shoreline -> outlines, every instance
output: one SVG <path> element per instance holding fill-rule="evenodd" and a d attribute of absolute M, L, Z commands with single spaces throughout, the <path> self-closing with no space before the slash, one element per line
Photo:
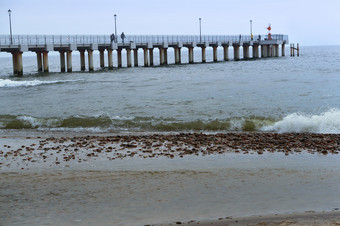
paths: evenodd
<path fill-rule="evenodd" d="M 28 136 L 24 137 L 13 134 L 4 135 L 0 136 L 0 170 L 4 168 L 9 168 L 15 165 L 23 170 L 35 165 L 43 164 L 47 166 L 68 166 L 75 163 L 91 162 L 95 163 L 97 159 L 112 161 L 124 159 L 137 159 L 164 158 L 173 159 L 178 157 L 182 158 L 185 156 L 200 156 L 219 155 L 229 153 L 262 155 L 265 153 L 281 153 L 285 155 L 305 153 L 326 155 L 330 154 L 334 155 L 339 154 L 340 134 L 284 133 L 269 133 L 217 133 L 213 134 L 195 133 L 158 133 L 136 134 L 104 134 L 80 136 L 75 134 L 60 134 L 58 135 L 46 133 L 41 136 Z"/>
<path fill-rule="evenodd" d="M 215 220 L 204 220 L 198 221 L 192 220 L 188 222 L 178 222 L 167 224 L 155 224 L 152 226 L 159 226 L 184 225 L 189 225 L 212 226 L 223 226 L 228 225 L 233 226 L 242 225 L 255 226 L 266 225 L 277 226 L 300 225 L 312 225 L 316 226 L 327 225 L 331 226 L 340 225 L 340 212 L 338 209 L 330 212 L 319 212 L 309 211 L 302 213 L 280 214 L 272 214 L 272 215 L 240 217 L 235 218 L 231 217 L 226 217 Z"/>

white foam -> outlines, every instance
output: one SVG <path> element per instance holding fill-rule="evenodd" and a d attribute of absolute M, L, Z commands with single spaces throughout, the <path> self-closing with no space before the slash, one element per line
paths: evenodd
<path fill-rule="evenodd" d="M 340 134 L 340 109 L 331 109 L 319 115 L 310 115 L 302 113 L 296 113 L 290 114 L 285 117 L 281 120 L 270 126 L 265 126 L 260 129 L 263 131 L 290 132 L 300 132 L 321 133 L 325 133 Z"/>
<path fill-rule="evenodd" d="M 56 126 L 60 124 L 60 120 L 56 119 L 39 119 L 34 117 L 28 116 L 18 116 L 17 119 L 21 120 L 24 124 L 34 128 L 45 127 L 52 127 Z"/>
<path fill-rule="evenodd" d="M 46 81 L 37 80 L 23 81 L 16 81 L 8 79 L 0 79 L 0 88 L 9 87 L 25 87 L 42 85 L 47 84 L 51 84 L 62 83 L 78 81 L 80 80 L 64 80 Z"/>

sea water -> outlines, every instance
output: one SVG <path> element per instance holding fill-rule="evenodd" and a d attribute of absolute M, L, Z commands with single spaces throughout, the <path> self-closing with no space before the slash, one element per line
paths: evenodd
<path fill-rule="evenodd" d="M 187 52 L 182 50 L 183 65 L 173 65 L 173 53 L 169 51 L 169 66 L 159 66 L 158 54 L 155 50 L 155 67 L 116 68 L 112 70 L 96 68 L 94 72 L 80 72 L 79 55 L 73 54 L 73 73 L 60 73 L 59 55 L 51 55 L 49 61 L 50 73 L 37 73 L 36 56 L 23 54 L 24 77 L 12 76 L 12 62 L 9 54 L 0 58 L 0 129 L 24 129 L 74 131 L 101 131 L 105 132 L 120 131 L 232 131 L 314 132 L 321 133 L 340 133 L 340 46 L 302 47 L 300 57 L 284 57 L 242 61 L 233 61 L 212 63 L 212 50 L 207 51 L 208 63 L 198 63 L 202 59 L 198 47 L 195 52 L 195 64 L 187 64 Z M 219 59 L 223 59 L 222 48 L 218 50 Z M 95 56 L 95 65 L 99 66 L 99 56 Z M 139 56 L 142 63 L 142 53 Z"/>

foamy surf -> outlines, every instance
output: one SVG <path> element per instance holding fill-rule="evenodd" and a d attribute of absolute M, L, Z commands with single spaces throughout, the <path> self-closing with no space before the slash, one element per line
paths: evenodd
<path fill-rule="evenodd" d="M 50 84 L 65 83 L 70 82 L 74 82 L 79 80 L 63 80 L 45 81 L 38 80 L 24 81 L 18 81 L 7 79 L 0 79 L 0 88 L 15 87 L 27 87 L 43 85 Z"/>
<path fill-rule="evenodd" d="M 322 113 L 318 115 L 313 115 L 302 113 L 296 113 L 290 114 L 285 117 L 281 120 L 269 126 L 265 126 L 260 129 L 263 131 L 286 132 L 297 132 L 320 133 L 325 133 L 340 134 L 340 110 L 335 108 Z"/>

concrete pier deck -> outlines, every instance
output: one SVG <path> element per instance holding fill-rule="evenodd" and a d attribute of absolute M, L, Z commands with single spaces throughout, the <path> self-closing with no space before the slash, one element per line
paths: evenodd
<path fill-rule="evenodd" d="M 202 49 L 202 63 L 206 62 L 206 48 L 213 48 L 213 61 L 218 62 L 217 49 L 223 46 L 224 61 L 229 61 L 228 48 L 233 47 L 233 60 L 241 60 L 240 53 L 240 46 L 243 50 L 243 59 L 251 59 L 273 57 L 280 57 L 280 50 L 279 46 L 281 45 L 281 56 L 285 56 L 285 45 L 289 43 L 287 35 L 271 35 L 269 40 L 267 35 L 256 35 L 253 39 L 248 35 L 206 35 L 202 36 L 178 35 L 127 35 L 124 40 L 118 38 L 116 42 L 111 42 L 109 35 L 16 35 L 11 37 L 7 35 L 0 35 L 0 51 L 11 53 L 13 60 L 13 73 L 22 77 L 23 71 L 22 56 L 24 52 L 35 52 L 37 55 L 37 71 L 49 72 L 48 55 L 49 51 L 58 51 L 60 54 L 60 64 L 61 72 L 72 72 L 72 51 L 80 51 L 81 72 L 86 70 L 85 59 L 85 52 L 87 52 L 88 58 L 88 71 L 94 71 L 93 58 L 93 51 L 99 51 L 100 55 L 100 67 L 105 67 L 105 50 L 107 54 L 108 69 L 113 69 L 113 51 L 117 51 L 117 66 L 122 68 L 122 49 L 126 50 L 126 62 L 127 67 L 138 66 L 138 49 L 143 49 L 144 61 L 144 67 L 154 66 L 154 50 L 159 49 L 159 61 L 162 66 L 168 64 L 168 48 L 174 48 L 175 64 L 182 64 L 181 53 L 183 47 L 188 49 L 188 63 L 194 63 L 194 57 L 193 50 L 198 47 Z M 250 56 L 250 47 L 252 47 L 252 56 Z M 134 63 L 132 65 L 132 54 Z M 65 54 L 66 56 L 66 65 L 65 62 Z"/>

